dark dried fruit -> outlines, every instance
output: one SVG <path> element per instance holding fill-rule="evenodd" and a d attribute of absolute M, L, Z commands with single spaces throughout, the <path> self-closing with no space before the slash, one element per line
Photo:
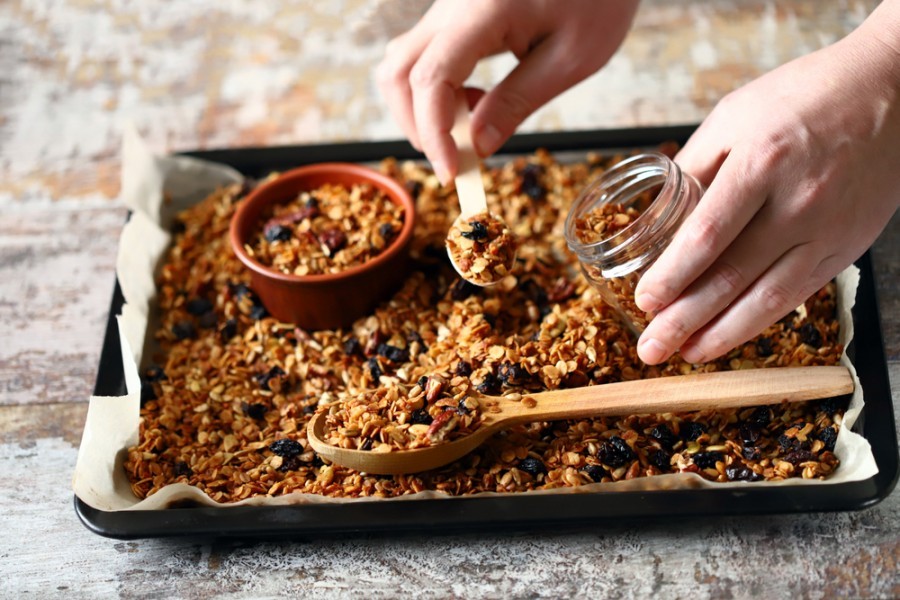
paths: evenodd
<path fill-rule="evenodd" d="M 291 458 L 303 453 L 303 446 L 298 442 L 294 440 L 285 438 L 285 439 L 276 440 L 269 446 L 269 450 L 275 454 L 284 458 Z"/>
<path fill-rule="evenodd" d="M 758 447 L 750 446 L 745 446 L 742 450 L 742 454 L 744 458 L 748 460 L 755 461 L 760 459 L 762 455 L 760 450 Z"/>
<path fill-rule="evenodd" d="M 560 277 L 554 284 L 547 296 L 548 302 L 556 303 L 563 302 L 573 297 L 576 290 L 576 286 L 574 282 L 570 281 L 564 277 Z"/>
<path fill-rule="evenodd" d="M 597 482 L 601 482 L 603 478 L 609 476 L 608 471 L 599 465 L 586 465 L 582 470 L 592 481 Z"/>
<path fill-rule="evenodd" d="M 255 403 L 251 404 L 244 402 L 242 405 L 242 409 L 245 415 L 254 420 L 264 420 L 267 410 L 267 405 L 260 403 Z"/>
<path fill-rule="evenodd" d="M 230 293 L 235 299 L 239 301 L 248 296 L 252 298 L 253 294 L 249 287 L 243 283 L 228 283 L 228 289 Z"/>
<path fill-rule="evenodd" d="M 742 465 L 733 465 L 726 468 L 725 473 L 727 478 L 731 481 L 757 481 L 762 479 L 762 476 L 756 473 L 751 469 Z"/>
<path fill-rule="evenodd" d="M 512 386 L 520 386 L 526 383 L 531 376 L 526 369 L 519 364 L 506 361 L 502 363 L 498 368 L 497 377 L 503 385 Z"/>
<path fill-rule="evenodd" d="M 172 327 L 172 332 L 178 341 L 192 338 L 195 338 L 196 332 L 194 325 L 191 321 L 178 321 Z"/>
<path fill-rule="evenodd" d="M 273 379 L 286 377 L 285 371 L 277 365 L 270 368 L 267 372 L 256 374 L 255 377 L 261 388 L 265 390 L 270 390 L 270 383 Z"/>
<path fill-rule="evenodd" d="M 206 329 L 214 329 L 217 325 L 218 321 L 218 317 L 214 311 L 209 311 L 200 316 L 198 320 L 198 324 L 201 328 Z"/>
<path fill-rule="evenodd" d="M 470 376 L 473 370 L 471 364 L 463 360 L 459 360 L 456 366 L 455 371 L 455 375 L 459 376 L 466 377 Z"/>
<path fill-rule="evenodd" d="M 522 180 L 520 186 L 520 192 L 528 196 L 533 200 L 542 200 L 546 195 L 546 191 L 540 181 L 540 177 L 543 172 L 543 166 L 532 163 L 527 163 L 522 171 Z"/>
<path fill-rule="evenodd" d="M 287 472 L 297 470 L 301 465 L 302 467 L 301 463 L 296 456 L 292 456 L 294 457 L 285 458 L 282 462 L 281 466 L 277 470 L 280 472 Z"/>
<path fill-rule="evenodd" d="M 804 462 L 810 461 L 814 461 L 816 457 L 808 450 L 804 449 L 796 449 L 789 452 L 784 456 L 784 460 L 796 466 Z"/>
<path fill-rule="evenodd" d="M 671 466 L 671 456 L 663 450 L 655 450 L 650 454 L 649 459 L 650 463 L 662 472 L 666 472 L 670 470 Z"/>
<path fill-rule="evenodd" d="M 177 218 L 172 221 L 170 228 L 170 232 L 174 235 L 178 235 L 186 231 L 186 226 L 184 222 Z"/>
<path fill-rule="evenodd" d="M 422 185 L 420 181 L 414 180 L 408 180 L 404 183 L 404 187 L 406 190 L 414 200 L 417 199 L 422 189 Z"/>
<path fill-rule="evenodd" d="M 237 334 L 237 320 L 233 318 L 229 318 L 223 325 L 220 331 L 220 336 L 223 343 L 227 342 Z"/>
<path fill-rule="evenodd" d="M 650 431 L 649 437 L 657 441 L 662 447 L 670 449 L 679 441 L 666 424 L 659 424 Z"/>
<path fill-rule="evenodd" d="M 423 390 L 425 390 L 429 377 L 424 375 L 417 380 L 417 385 Z"/>
<path fill-rule="evenodd" d="M 265 318 L 268 316 L 268 312 L 264 305 L 260 301 L 256 300 L 249 311 L 249 315 L 252 319 L 256 320 L 260 320 Z"/>
<path fill-rule="evenodd" d="M 424 409 L 420 409 L 411 413 L 410 418 L 411 424 L 418 424 L 429 425 L 432 423 L 433 419 L 429 413 Z"/>
<path fill-rule="evenodd" d="M 408 333 L 406 337 L 407 341 L 411 344 L 413 342 L 418 342 L 420 345 L 420 352 L 428 352 L 428 347 L 421 336 L 418 332 L 413 330 Z"/>
<path fill-rule="evenodd" d="M 469 409 L 466 407 L 465 402 L 466 398 L 463 398 L 458 402 L 456 410 L 457 414 L 464 415 L 469 413 Z"/>
<path fill-rule="evenodd" d="M 623 438 L 616 436 L 612 436 L 609 440 L 601 442 L 598 452 L 598 457 L 603 464 L 613 468 L 617 468 L 625 465 L 636 457 L 634 452 Z"/>
<path fill-rule="evenodd" d="M 179 460 L 174 462 L 173 467 L 173 473 L 174 477 L 189 477 L 193 475 L 193 472 L 189 465 L 183 461 Z"/>
<path fill-rule="evenodd" d="M 362 346 L 358 338 L 354 336 L 352 336 L 345 341 L 343 345 L 343 350 L 345 354 L 349 356 L 362 354 Z"/>
<path fill-rule="evenodd" d="M 830 398 L 821 401 L 819 405 L 821 410 L 833 417 L 836 412 L 846 410 L 849 403 L 849 399 L 847 396 Z"/>
<path fill-rule="evenodd" d="M 370 451 L 373 446 L 373 439 L 371 438 L 366 438 L 363 442 L 360 447 L 360 450 L 365 451 Z"/>
<path fill-rule="evenodd" d="M 394 363 L 401 363 L 409 361 L 409 352 L 406 348 L 402 348 L 388 344 L 382 343 L 377 347 L 376 352 L 377 354 Z"/>
<path fill-rule="evenodd" d="M 367 362 L 368 369 L 371 377 L 374 382 L 378 382 L 383 373 L 381 366 L 375 357 L 371 357 Z"/>
<path fill-rule="evenodd" d="M 291 228 L 280 224 L 273 224 L 266 227 L 264 231 L 264 236 L 267 242 L 273 243 L 276 242 L 283 242 L 288 241 L 293 237 L 293 232 Z"/>
<path fill-rule="evenodd" d="M 773 354 L 773 344 L 772 339 L 764 336 L 757 339 L 755 344 L 756 348 L 757 355 L 760 357 L 767 357 Z"/>
<path fill-rule="evenodd" d="M 582 371 L 577 369 L 566 374 L 566 375 L 561 381 L 560 387 L 570 389 L 583 387 L 589 384 L 589 377 Z"/>
<path fill-rule="evenodd" d="M 185 308 L 189 314 L 196 316 L 201 316 L 209 312 L 213 309 L 213 303 L 209 300 L 205 298 L 195 298 L 190 300 L 186 303 Z"/>
<path fill-rule="evenodd" d="M 479 288 L 476 286 L 463 279 L 459 279 L 451 285 L 449 292 L 451 299 L 455 301 L 462 301 L 474 294 Z"/>
<path fill-rule="evenodd" d="M 810 323 L 806 323 L 800 327 L 799 331 L 800 341 L 805 344 L 817 349 L 821 347 L 823 342 L 821 334 L 814 324 Z"/>
<path fill-rule="evenodd" d="M 495 327 L 497 319 L 497 315 L 489 313 L 482 313 L 483 318 L 492 328 Z"/>
<path fill-rule="evenodd" d="M 759 439 L 761 434 L 759 428 L 749 423 L 742 423 L 739 429 L 740 436 L 744 446 L 754 445 Z"/>
<path fill-rule="evenodd" d="M 771 413 L 769 407 L 762 406 L 755 409 L 751 414 L 747 422 L 760 428 L 766 428 L 771 421 Z"/>
<path fill-rule="evenodd" d="M 717 462 L 724 462 L 725 458 L 721 452 L 715 451 L 709 451 L 705 452 L 698 452 L 693 455 L 693 462 L 702 469 L 711 468 L 715 468 Z"/>
<path fill-rule="evenodd" d="M 481 384 L 475 387 L 481 393 L 487 395 L 494 395 L 500 393 L 500 380 L 492 373 L 488 373 Z"/>
<path fill-rule="evenodd" d="M 487 240 L 488 236 L 488 230 L 486 225 L 482 222 L 477 220 L 470 223 L 471 229 L 470 231 L 463 231 L 459 234 L 465 238 L 478 242 L 483 242 Z"/>
<path fill-rule="evenodd" d="M 833 427 L 825 427 L 816 437 L 825 444 L 824 449 L 833 452 L 837 438 L 837 430 Z"/>
<path fill-rule="evenodd" d="M 681 438 L 687 441 L 695 441 L 707 431 L 707 427 L 701 423 L 690 421 L 686 421 L 681 424 L 680 431 Z"/>
<path fill-rule="evenodd" d="M 547 469 L 542 461 L 534 457 L 528 456 L 520 461 L 516 466 L 520 470 L 527 473 L 536 478 L 538 475 L 547 473 Z"/>
<path fill-rule="evenodd" d="M 379 228 L 379 234 L 385 241 L 389 241 L 394 235 L 394 229 L 391 223 L 382 223 Z"/>
<path fill-rule="evenodd" d="M 148 402 L 157 399 L 157 395 L 155 389 L 152 384 L 146 383 L 141 386 L 140 402 L 140 406 L 143 407 Z"/>
<path fill-rule="evenodd" d="M 324 231 L 319 234 L 319 241 L 328 250 L 328 256 L 332 256 L 346 246 L 347 242 L 347 237 L 345 233 L 339 229 L 333 228 Z"/>

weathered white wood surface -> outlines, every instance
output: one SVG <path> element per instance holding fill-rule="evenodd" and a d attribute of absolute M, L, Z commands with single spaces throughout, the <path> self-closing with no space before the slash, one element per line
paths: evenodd
<path fill-rule="evenodd" d="M 107 317 L 117 239 L 125 215 L 118 203 L 118 145 L 124 119 L 132 119 L 158 150 L 399 137 L 369 77 L 387 39 L 411 25 L 427 1 L 368 0 L 220 3 L 6 0 L 0 3 L 0 479 L 0 597 L 54 597 L 197 598 L 349 595 L 360 590 L 369 596 L 486 597 L 899 597 L 900 592 L 900 494 L 860 513 L 708 519 L 606 526 L 584 523 L 584 532 L 385 537 L 274 543 L 218 543 L 205 540 L 116 542 L 95 536 L 77 523 L 69 485 Z M 528 131 L 684 123 L 699 121 L 725 92 L 780 64 L 839 38 L 865 18 L 875 1 L 759 0 L 720 2 L 645 0 L 630 39 L 605 71 L 545 108 L 525 125 Z M 895 407 L 900 400 L 900 219 L 896 217 L 874 248 Z M 511 64 L 503 59 L 480 67 L 477 77 L 490 81 Z"/>

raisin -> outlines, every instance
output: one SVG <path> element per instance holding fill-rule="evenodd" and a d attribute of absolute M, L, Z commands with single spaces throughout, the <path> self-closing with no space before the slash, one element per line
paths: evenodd
<path fill-rule="evenodd" d="M 514 386 L 523 385 L 529 378 L 529 373 L 525 368 L 518 364 L 505 361 L 498 368 L 497 376 L 503 385 Z"/>
<path fill-rule="evenodd" d="M 296 456 L 292 456 L 284 459 L 281 465 L 277 470 L 280 472 L 286 472 L 293 471 L 297 469 L 301 466 L 300 462 Z"/>
<path fill-rule="evenodd" d="M 757 481 L 762 479 L 762 476 L 756 473 L 748 467 L 741 465 L 733 465 L 726 468 L 725 473 L 727 478 L 731 481 Z"/>
<path fill-rule="evenodd" d="M 670 470 L 671 464 L 671 457 L 667 451 L 657 449 L 649 455 L 649 459 L 650 463 L 662 472 L 666 472 Z"/>
<path fill-rule="evenodd" d="M 417 385 L 423 390 L 424 390 L 427 384 L 428 380 L 428 376 L 422 375 L 417 382 Z"/>
<path fill-rule="evenodd" d="M 285 438 L 283 439 L 277 440 L 270 445 L 268 449 L 275 454 L 284 458 L 291 458 L 303 453 L 303 446 L 298 442 L 291 439 Z"/>
<path fill-rule="evenodd" d="M 189 465 L 184 461 L 178 460 L 173 465 L 173 474 L 176 478 L 184 476 L 185 477 L 189 477 L 193 475 L 193 472 Z"/>
<path fill-rule="evenodd" d="M 773 343 L 771 338 L 763 336 L 757 339 L 755 344 L 756 348 L 757 355 L 760 357 L 767 357 L 773 354 Z"/>
<path fill-rule="evenodd" d="M 705 452 L 698 452 L 693 455 L 693 462 L 702 469 L 710 468 L 715 468 L 717 462 L 724 462 L 725 459 L 723 453 L 716 451 L 709 451 Z"/>
<path fill-rule="evenodd" d="M 466 398 L 463 398 L 458 402 L 456 410 L 457 414 L 461 415 L 465 415 L 469 413 L 469 409 L 466 407 L 465 402 Z"/>
<path fill-rule="evenodd" d="M 833 398 L 829 398 L 821 401 L 819 405 L 821 410 L 833 417 L 834 414 L 840 410 L 846 410 L 849 401 L 847 397 L 835 397 Z"/>
<path fill-rule="evenodd" d="M 808 450 L 802 449 L 796 449 L 789 452 L 784 456 L 784 460 L 796 466 L 804 462 L 815 460 L 815 456 Z"/>
<path fill-rule="evenodd" d="M 201 328 L 206 329 L 214 329 L 217 325 L 218 321 L 218 317 L 214 311 L 209 311 L 200 316 L 198 320 L 198 324 Z"/>
<path fill-rule="evenodd" d="M 293 237 L 293 232 L 291 228 L 280 224 L 273 224 L 265 228 L 264 232 L 264 236 L 267 242 L 271 243 L 288 241 Z"/>
<path fill-rule="evenodd" d="M 604 477 L 609 476 L 608 471 L 599 465 L 586 465 L 582 470 L 592 481 L 597 482 L 601 482 Z"/>
<path fill-rule="evenodd" d="M 782 452 L 787 452 L 793 449 L 798 442 L 795 438 L 788 437 L 787 435 L 782 434 L 776 439 Z"/>
<path fill-rule="evenodd" d="M 265 318 L 268 316 L 268 312 L 264 305 L 256 299 L 250 310 L 249 315 L 252 319 L 256 320 L 260 320 Z"/>
<path fill-rule="evenodd" d="M 265 390 L 269 390 L 271 389 L 269 384 L 272 379 L 285 377 L 286 375 L 285 371 L 280 367 L 276 365 L 271 368 L 265 373 L 257 374 L 255 377 L 261 388 Z"/>
<path fill-rule="evenodd" d="M 482 313 L 483 319 L 489 324 L 491 328 L 495 327 L 497 319 L 497 315 L 489 313 Z"/>
<path fill-rule="evenodd" d="M 303 206 L 308 209 L 319 209 L 319 201 L 314 195 L 310 195 Z"/>
<path fill-rule="evenodd" d="M 195 316 L 201 316 L 207 313 L 213 309 L 213 303 L 209 300 L 205 298 L 194 298 L 187 302 L 185 306 L 188 313 Z"/>
<path fill-rule="evenodd" d="M 754 461 L 760 459 L 762 455 L 759 448 L 754 446 L 745 446 L 742 450 L 742 454 L 745 459 Z"/>
<path fill-rule="evenodd" d="M 382 223 L 379 228 L 379 234 L 385 241 L 389 241 L 394 235 L 394 229 L 392 224 L 388 223 Z"/>
<path fill-rule="evenodd" d="M 833 452 L 837 438 L 837 430 L 833 427 L 825 427 L 816 437 L 825 444 L 824 449 Z"/>
<path fill-rule="evenodd" d="M 379 381 L 380 377 L 382 376 L 383 372 L 380 365 L 375 357 L 371 357 L 367 362 L 367 364 L 371 378 L 375 382 Z"/>
<path fill-rule="evenodd" d="M 660 424 L 651 429 L 649 436 L 665 448 L 671 449 L 678 441 L 676 437 L 666 424 Z"/>
<path fill-rule="evenodd" d="M 268 409 L 265 404 L 259 403 L 250 404 L 245 402 L 242 405 L 242 410 L 245 415 L 255 420 L 263 420 Z"/>
<path fill-rule="evenodd" d="M 401 363 L 409 361 L 409 352 L 407 349 L 383 343 L 377 347 L 376 352 L 377 354 L 394 363 Z"/>
<path fill-rule="evenodd" d="M 520 184 L 520 191 L 535 201 L 544 199 L 546 195 L 546 191 L 540 181 L 540 177 L 543 172 L 543 167 L 537 164 L 527 163 L 522 171 L 522 180 Z"/>
<path fill-rule="evenodd" d="M 220 331 L 220 336 L 223 343 L 227 342 L 237 334 L 237 320 L 233 318 L 229 318 L 223 325 Z"/>
<path fill-rule="evenodd" d="M 359 339 L 353 336 L 344 342 L 343 346 L 343 350 L 345 354 L 349 356 L 362 354 L 362 346 Z"/>
<path fill-rule="evenodd" d="M 406 337 L 408 343 L 417 342 L 421 345 L 421 352 L 428 352 L 428 347 L 419 333 L 415 331 L 410 331 Z"/>
<path fill-rule="evenodd" d="M 413 424 L 418 424 L 429 425 L 432 423 L 433 419 L 429 413 L 424 409 L 420 409 L 411 413 L 410 418 L 410 422 Z"/>
<path fill-rule="evenodd" d="M 762 428 L 767 427 L 771 421 L 771 413 L 768 407 L 761 406 L 755 409 L 748 419 L 749 424 Z"/>
<path fill-rule="evenodd" d="M 484 223 L 476 220 L 470 223 L 471 229 L 470 231 L 464 231 L 460 233 L 462 237 L 478 242 L 483 242 L 487 240 L 488 236 L 488 229 Z"/>
<path fill-rule="evenodd" d="M 617 468 L 625 465 L 636 457 L 634 452 L 624 439 L 617 436 L 613 436 L 608 440 L 602 442 L 598 451 L 598 457 L 602 463 L 613 468 Z"/>
<path fill-rule="evenodd" d="M 516 465 L 518 469 L 527 473 L 536 478 L 541 473 L 547 474 L 547 469 L 543 462 L 536 458 L 528 456 L 523 459 Z"/>
<path fill-rule="evenodd" d="M 799 332 L 801 342 L 817 349 L 821 347 L 823 342 L 821 334 L 817 328 L 811 323 L 806 323 L 800 327 Z"/>
<path fill-rule="evenodd" d="M 173 324 L 172 331 L 177 340 L 182 340 L 194 338 L 196 334 L 196 331 L 194 325 L 191 321 L 180 321 Z"/>
<path fill-rule="evenodd" d="M 532 279 L 530 279 L 523 283 L 523 290 L 528 297 L 540 308 L 546 307 L 549 302 L 548 294 L 542 286 Z"/>
<path fill-rule="evenodd" d="M 707 431 L 706 426 L 700 423 L 691 421 L 687 421 L 681 424 L 680 433 L 683 440 L 690 441 L 695 441 Z"/>
<path fill-rule="evenodd" d="M 481 393 L 487 395 L 494 395 L 500 392 L 500 380 L 492 373 L 488 373 L 481 384 L 475 387 Z"/>
<path fill-rule="evenodd" d="M 473 295 L 478 289 L 478 287 L 463 279 L 458 279 L 450 288 L 450 298 L 455 301 L 462 301 Z"/>
<path fill-rule="evenodd" d="M 759 428 L 749 423 L 744 423 L 740 425 L 739 430 L 740 436 L 744 446 L 753 446 L 759 439 L 761 434 Z"/>
<path fill-rule="evenodd" d="M 561 380 L 561 387 L 570 389 L 584 387 L 589 383 L 589 377 L 585 373 L 577 369 L 570 372 Z"/>
<path fill-rule="evenodd" d="M 319 241 L 328 251 L 328 255 L 332 256 L 346 246 L 347 242 L 347 237 L 344 232 L 336 228 L 332 228 L 324 231 L 319 234 Z"/>
<path fill-rule="evenodd" d="M 416 180 L 408 180 L 404 183 L 404 187 L 413 199 L 417 199 L 419 196 L 423 187 L 422 183 Z"/>
<path fill-rule="evenodd" d="M 360 450 L 364 451 L 368 451 L 372 449 L 373 445 L 373 441 L 372 438 L 366 438 L 363 442 L 360 447 Z"/>
<path fill-rule="evenodd" d="M 228 287 L 230 294 L 238 300 L 240 300 L 247 296 L 252 297 L 252 292 L 246 284 L 242 283 L 229 283 Z"/>
<path fill-rule="evenodd" d="M 459 360 L 456 366 L 455 371 L 455 375 L 459 376 L 466 377 L 470 376 L 473 370 L 471 364 L 463 360 Z"/>

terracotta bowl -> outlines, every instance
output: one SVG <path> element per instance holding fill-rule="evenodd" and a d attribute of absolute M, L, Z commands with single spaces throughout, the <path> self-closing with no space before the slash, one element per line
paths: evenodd
<path fill-rule="evenodd" d="M 230 241 L 235 254 L 250 271 L 252 288 L 271 315 L 283 322 L 293 323 L 306 330 L 332 329 L 349 326 L 356 319 L 371 312 L 375 306 L 396 291 L 408 272 L 409 248 L 412 240 L 415 215 L 414 201 L 401 184 L 367 167 L 345 163 L 319 163 L 284 172 L 276 179 L 260 186 L 242 201 L 231 222 Z M 384 251 L 365 263 L 334 273 L 301 276 L 285 273 L 263 265 L 247 253 L 244 247 L 257 227 L 263 214 L 273 204 L 290 201 L 303 191 L 310 191 L 329 183 L 350 187 L 356 184 L 367 183 L 381 190 L 394 202 L 404 208 L 404 222 L 401 230 Z"/>

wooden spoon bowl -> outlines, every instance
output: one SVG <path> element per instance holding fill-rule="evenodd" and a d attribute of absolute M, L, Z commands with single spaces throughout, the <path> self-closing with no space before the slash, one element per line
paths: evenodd
<path fill-rule="evenodd" d="M 313 449 L 322 457 L 334 463 L 363 472 L 377 474 L 413 473 L 432 469 L 451 463 L 472 451 L 499 430 L 519 423 L 636 414 L 664 413 L 733 408 L 803 401 L 844 395 L 853 392 L 853 381 L 846 366 L 820 367 L 770 368 L 709 373 L 621 382 L 580 388 L 551 391 L 527 395 L 517 402 L 504 397 L 484 396 L 478 397 L 486 418 L 472 434 L 453 441 L 424 448 L 391 451 L 384 453 L 340 448 L 325 442 L 325 411 L 318 412 L 308 423 L 307 438 Z"/>

